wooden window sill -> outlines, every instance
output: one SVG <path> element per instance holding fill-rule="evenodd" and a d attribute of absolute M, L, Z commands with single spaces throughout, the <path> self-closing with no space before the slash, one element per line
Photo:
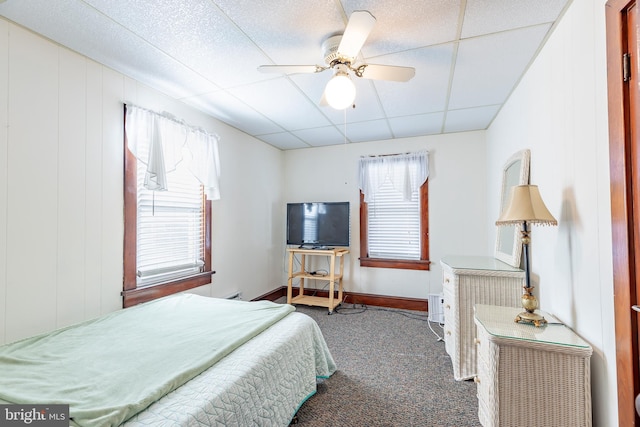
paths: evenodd
<path fill-rule="evenodd" d="M 390 259 L 376 258 L 360 257 L 360 267 L 387 268 L 406 269 L 415 270 L 430 270 L 431 261 L 427 260 L 408 260 Z"/>
<path fill-rule="evenodd" d="M 123 300 L 123 307 L 127 307 L 135 305 L 173 294 L 191 289 L 211 283 L 212 281 L 211 275 L 216 271 L 207 271 L 182 279 L 166 283 L 158 284 L 137 289 L 126 290 L 122 292 Z"/>

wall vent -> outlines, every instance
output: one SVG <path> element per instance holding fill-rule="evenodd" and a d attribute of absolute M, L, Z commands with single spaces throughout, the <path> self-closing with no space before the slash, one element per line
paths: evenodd
<path fill-rule="evenodd" d="M 444 298 L 442 293 L 438 294 L 428 294 L 428 319 L 430 322 L 434 322 L 442 324 L 444 323 Z"/>

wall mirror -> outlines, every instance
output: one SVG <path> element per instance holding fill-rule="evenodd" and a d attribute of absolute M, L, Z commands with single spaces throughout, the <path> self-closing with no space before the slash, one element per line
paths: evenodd
<path fill-rule="evenodd" d="M 518 152 L 511 156 L 504 165 L 502 173 L 502 179 L 500 213 L 505 209 L 507 205 L 511 186 L 529 184 L 530 151 L 527 149 Z M 520 231 L 516 225 L 509 226 L 498 226 L 496 231 L 496 235 L 495 258 L 496 258 L 514 267 L 520 267 L 521 260 L 522 246 L 520 242 Z"/>

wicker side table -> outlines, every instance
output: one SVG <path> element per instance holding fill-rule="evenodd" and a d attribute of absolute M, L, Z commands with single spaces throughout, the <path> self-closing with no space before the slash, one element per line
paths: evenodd
<path fill-rule="evenodd" d="M 476 349 L 474 342 L 476 335 L 476 329 L 473 318 L 473 308 L 475 304 L 487 304 L 520 307 L 521 303 L 522 287 L 524 283 L 524 271 L 510 266 L 492 257 L 484 256 L 445 256 L 441 261 L 443 272 L 444 314 L 445 325 L 444 329 L 445 348 L 452 360 L 454 379 L 459 381 L 473 378 L 476 374 Z"/>
<path fill-rule="evenodd" d="M 550 324 L 542 327 L 515 323 L 514 318 L 523 309 L 485 305 L 475 305 L 475 322 L 477 326 L 478 372 L 476 377 L 478 401 L 478 416 L 483 427 L 499 426 L 557 427 L 584 426 L 590 427 L 592 423 L 590 367 L 591 346 L 574 333 L 570 328 L 553 320 L 553 316 L 543 313 Z"/>

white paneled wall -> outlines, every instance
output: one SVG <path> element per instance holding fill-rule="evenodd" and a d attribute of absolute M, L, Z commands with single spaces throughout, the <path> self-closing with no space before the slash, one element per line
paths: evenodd
<path fill-rule="evenodd" d="M 87 112 L 85 116 L 85 123 L 86 141 L 83 160 L 85 173 L 84 180 L 85 214 L 83 225 L 83 231 L 85 238 L 83 258 L 83 283 L 78 287 L 83 287 L 84 317 L 91 317 L 107 310 L 101 309 L 101 298 L 103 283 L 103 270 L 108 270 L 112 264 L 117 268 L 121 261 L 109 256 L 108 262 L 102 259 L 103 218 L 102 181 L 106 179 L 118 179 L 118 175 L 114 173 L 108 175 L 104 179 L 105 174 L 102 158 L 103 135 L 102 130 L 103 125 L 102 110 L 102 92 L 103 67 L 91 61 L 86 61 L 86 84 L 87 92 L 84 107 Z M 114 292 L 116 288 L 115 283 L 107 287 L 107 291 Z M 114 170 L 121 171 L 117 165 L 113 165 Z M 120 285 L 117 290 L 122 290 Z"/>
<path fill-rule="evenodd" d="M 7 242 L 8 246 L 6 307 L 8 320 L 7 327 L 8 338 L 12 339 L 11 331 L 19 329 L 28 333 L 38 332 L 40 322 L 44 319 L 49 324 L 56 324 L 56 296 L 58 285 L 56 275 L 57 268 L 58 210 L 50 207 L 58 207 L 58 170 L 65 165 L 59 165 L 58 126 L 58 48 L 28 32 L 12 27 L 9 36 L 9 78 L 12 83 L 9 87 L 8 100 L 10 111 L 8 127 L 8 186 L 7 205 L 8 225 Z M 32 54 L 24 55 L 21 48 L 27 48 Z M 32 310 L 40 314 L 34 316 Z"/>
<path fill-rule="evenodd" d="M 541 309 L 552 313 L 573 329 L 594 347 L 591 363 L 594 426 L 617 426 L 616 372 L 611 235 L 607 113 L 604 0 L 574 0 L 545 46 L 488 131 L 487 141 L 490 163 L 488 182 L 491 188 L 500 184 L 498 166 L 508 154 L 523 148 L 531 149 L 531 183 L 539 186 L 544 202 L 558 221 L 558 227 L 532 227 L 531 261 L 532 281 L 539 298 Z M 498 199 L 490 193 L 490 219 L 497 216 Z"/>
<path fill-rule="evenodd" d="M 220 135 L 222 201 L 213 201 L 213 269 L 217 271 L 212 284 L 191 291 L 204 295 L 221 297 L 240 291 L 245 299 L 252 299 L 281 286 L 281 258 L 284 246 L 281 217 L 284 159 L 281 151 L 110 69 L 0 18 L 0 185 L 0 344 L 61 327 L 121 308 L 123 238 L 123 103 L 132 102 L 156 111 L 167 111 L 191 124 Z"/>
<path fill-rule="evenodd" d="M 0 105 L 7 109 L 0 114 L 3 124 L 0 139 L 0 189 L 0 228 L 4 243 L 0 257 L 0 303 L 3 309 L 0 318 L 0 342 L 9 341 L 95 316 L 121 307 L 122 223 L 122 117 L 123 77 L 15 25 L 0 20 L 1 62 L 9 65 L 0 77 Z"/>
<path fill-rule="evenodd" d="M 101 276 L 102 282 L 100 298 L 104 302 L 108 304 L 108 310 L 114 309 L 109 303 L 114 297 L 112 284 L 117 283 L 118 293 L 122 288 L 123 214 L 123 138 L 123 100 L 127 95 L 123 94 L 124 86 L 123 76 L 108 68 L 102 67 L 102 127 L 101 162 L 100 166 L 101 176 L 101 195 L 100 204 L 102 217 L 101 226 L 101 259 L 114 262 L 106 268 L 101 268 Z M 118 297 L 118 308 L 122 307 Z M 113 258 L 116 253 L 118 262 Z M 92 169 L 87 168 L 90 174 Z"/>
<path fill-rule="evenodd" d="M 56 186 L 57 225 L 56 226 L 57 240 L 56 257 L 57 271 L 56 283 L 61 284 L 56 295 L 57 321 L 64 324 L 80 321 L 83 317 L 83 313 L 75 311 L 72 307 L 84 305 L 84 263 L 78 260 L 84 260 L 85 248 L 87 244 L 85 227 L 87 191 L 85 180 L 88 166 L 85 162 L 86 142 L 86 116 L 88 112 L 84 107 L 86 102 L 86 85 L 75 84 L 85 80 L 86 68 L 84 58 L 64 49 L 58 49 L 59 63 L 58 68 L 60 75 L 58 92 L 65 95 L 58 98 L 58 131 L 55 135 L 57 150 L 55 159 L 59 167 Z M 74 162 L 74 167 L 65 167 L 69 162 Z"/>

